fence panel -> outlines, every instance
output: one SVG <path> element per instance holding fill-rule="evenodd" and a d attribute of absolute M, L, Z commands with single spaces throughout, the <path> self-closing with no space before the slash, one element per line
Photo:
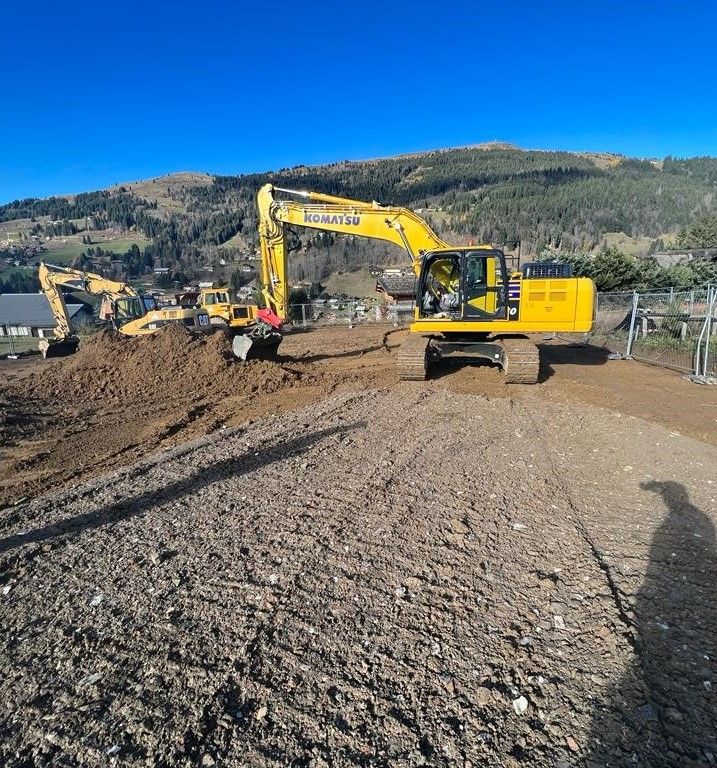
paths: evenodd
<path fill-rule="evenodd" d="M 638 360 L 654 363 L 688 373 L 695 372 L 695 356 L 698 340 L 702 331 L 708 309 L 708 290 L 695 290 L 691 291 L 664 293 L 639 293 L 635 319 L 631 355 Z"/>
<path fill-rule="evenodd" d="M 22 354 L 29 351 L 37 351 L 39 339 L 31 336 L 26 336 L 12 335 L 9 328 L 3 325 L 0 329 L 0 359 L 10 355 Z"/>
<path fill-rule="evenodd" d="M 288 316 L 291 323 L 296 327 L 308 327 L 345 326 L 370 323 L 397 325 L 409 324 L 413 318 L 413 307 L 409 305 L 377 304 L 368 306 L 362 303 L 352 302 L 335 305 L 298 304 L 290 305 Z"/>
<path fill-rule="evenodd" d="M 559 338 L 573 342 L 580 342 L 608 349 L 612 353 L 618 355 L 626 355 L 628 351 L 634 300 L 634 293 L 602 293 L 597 296 L 594 327 L 592 331 L 586 334 L 559 334 Z"/>
<path fill-rule="evenodd" d="M 612 353 L 659 365 L 708 379 L 717 378 L 717 286 L 709 286 L 701 289 L 678 291 L 653 291 L 598 294 L 594 327 L 588 335 L 561 334 L 560 338 L 573 341 L 578 340 L 609 349 Z"/>

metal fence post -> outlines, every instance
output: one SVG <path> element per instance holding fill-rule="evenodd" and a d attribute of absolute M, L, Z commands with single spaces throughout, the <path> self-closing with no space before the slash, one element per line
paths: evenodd
<path fill-rule="evenodd" d="M 717 296 L 717 290 L 711 289 L 708 293 L 706 327 L 705 344 L 703 366 L 703 376 L 707 378 L 708 372 L 709 351 L 712 328 L 712 323 L 715 305 L 715 300 Z"/>
<path fill-rule="evenodd" d="M 304 329 L 307 327 L 306 312 L 306 305 L 302 303 L 301 308 L 302 322 L 302 326 Z"/>
<path fill-rule="evenodd" d="M 15 342 L 13 337 L 10 333 L 9 325 L 5 323 L 5 330 L 6 338 L 8 339 L 9 351 L 8 357 L 11 359 L 17 359 L 17 353 L 15 347 Z"/>
<path fill-rule="evenodd" d="M 635 329 L 635 324 L 639 300 L 639 294 L 634 290 L 633 295 L 632 311 L 626 353 L 627 358 L 631 356 L 634 339 Z"/>

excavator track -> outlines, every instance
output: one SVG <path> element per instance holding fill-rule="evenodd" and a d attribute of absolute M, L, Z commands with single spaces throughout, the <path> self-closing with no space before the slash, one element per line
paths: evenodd
<path fill-rule="evenodd" d="M 426 379 L 428 366 L 428 353 L 430 341 L 430 337 L 416 334 L 409 334 L 399 349 L 397 355 L 397 372 L 400 380 L 407 380 L 422 381 Z"/>
<path fill-rule="evenodd" d="M 540 363 L 539 351 L 536 345 L 527 338 L 517 338 L 515 339 L 500 339 L 499 343 L 504 351 L 503 374 L 505 383 L 528 384 L 538 383 Z"/>

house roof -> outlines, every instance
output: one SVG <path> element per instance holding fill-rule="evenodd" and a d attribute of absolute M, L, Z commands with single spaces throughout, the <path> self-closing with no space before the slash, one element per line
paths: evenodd
<path fill-rule="evenodd" d="M 47 297 L 41 293 L 35 294 L 0 294 L 0 325 L 17 325 L 42 328 L 52 328 L 56 324 Z M 77 313 L 86 308 L 84 304 L 67 304 L 67 309 L 71 320 Z"/>
<path fill-rule="evenodd" d="M 383 275 L 377 279 L 377 291 L 382 292 L 395 299 L 409 299 L 415 297 L 416 285 L 416 280 L 415 276 L 403 276 Z"/>

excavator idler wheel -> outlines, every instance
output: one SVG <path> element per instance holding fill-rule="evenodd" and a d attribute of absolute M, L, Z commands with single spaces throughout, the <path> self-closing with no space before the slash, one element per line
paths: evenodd
<path fill-rule="evenodd" d="M 539 351 L 536 345 L 528 339 L 502 339 L 500 343 L 504 351 L 503 368 L 504 383 L 529 384 L 538 383 L 540 363 Z"/>
<path fill-rule="evenodd" d="M 399 349 L 397 355 L 397 368 L 399 380 L 411 380 L 422 381 L 426 379 L 428 367 L 428 356 L 430 341 L 430 337 L 410 333 Z"/>

